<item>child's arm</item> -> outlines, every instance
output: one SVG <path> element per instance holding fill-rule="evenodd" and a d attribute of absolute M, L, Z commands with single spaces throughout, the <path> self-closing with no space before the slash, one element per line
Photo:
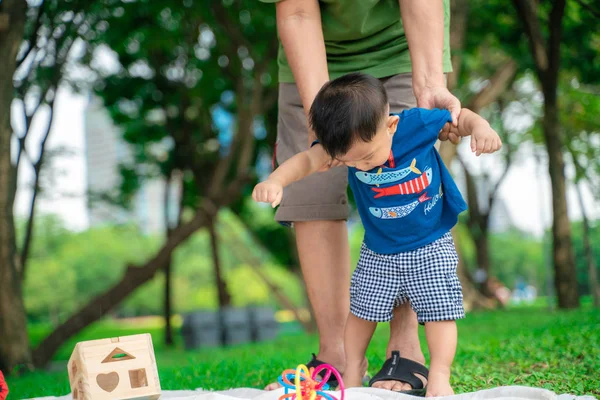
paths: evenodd
<path fill-rule="evenodd" d="M 294 182 L 298 181 L 326 167 L 331 160 L 321 145 L 315 145 L 308 150 L 297 154 L 282 164 L 271 174 L 267 180 L 256 185 L 252 194 L 253 199 L 258 202 L 266 202 L 271 203 L 272 207 L 276 207 L 281 201 L 283 193 L 283 188 Z"/>
<path fill-rule="evenodd" d="M 463 108 L 459 113 L 458 127 L 450 126 L 450 131 L 461 137 L 466 136 L 471 136 L 471 150 L 478 156 L 484 153 L 492 153 L 498 150 L 502 147 L 502 142 L 499 136 L 486 120 L 469 109 Z"/>

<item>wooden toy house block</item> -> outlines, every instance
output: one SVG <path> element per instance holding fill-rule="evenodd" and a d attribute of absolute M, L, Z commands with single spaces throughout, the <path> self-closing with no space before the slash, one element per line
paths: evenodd
<path fill-rule="evenodd" d="M 154 400 L 160 397 L 160 385 L 152 342 L 150 334 L 136 335 L 82 342 L 77 344 L 70 358 L 68 365 L 68 373 L 73 400 L 135 399 L 140 400 Z"/>

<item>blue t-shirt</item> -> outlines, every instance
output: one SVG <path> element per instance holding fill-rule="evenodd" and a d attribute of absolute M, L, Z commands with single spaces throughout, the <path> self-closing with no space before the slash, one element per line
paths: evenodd
<path fill-rule="evenodd" d="M 458 215 L 468 207 L 434 145 L 440 130 L 446 122 L 452 122 L 449 110 L 413 108 L 398 114 L 400 119 L 393 140 L 390 158 L 386 164 L 368 171 L 363 171 L 349 167 L 349 183 L 354 194 L 359 213 L 365 229 L 365 245 L 372 251 L 382 254 L 390 254 L 410 251 L 434 242 L 446 233 L 457 223 Z"/>

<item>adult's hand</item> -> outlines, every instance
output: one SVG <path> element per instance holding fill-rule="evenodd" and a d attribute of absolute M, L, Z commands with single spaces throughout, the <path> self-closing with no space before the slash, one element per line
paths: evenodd
<path fill-rule="evenodd" d="M 419 92 L 416 97 L 418 107 L 430 109 L 434 108 L 447 109 L 450 111 L 452 118 L 452 123 L 454 126 L 458 126 L 458 120 L 461 108 L 461 102 L 444 86 L 436 86 L 432 87 L 427 87 L 420 91 Z M 460 142 L 460 137 L 449 129 L 443 129 L 439 135 L 439 139 L 443 141 L 449 140 L 456 145 Z"/>

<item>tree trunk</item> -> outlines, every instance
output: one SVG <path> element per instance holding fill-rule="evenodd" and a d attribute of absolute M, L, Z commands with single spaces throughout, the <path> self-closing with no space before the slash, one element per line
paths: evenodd
<path fill-rule="evenodd" d="M 20 273 L 21 281 L 25 280 L 31 246 L 33 238 L 35 218 L 36 214 L 36 205 L 41 188 L 41 175 L 45 157 L 46 146 L 53 124 L 55 114 L 54 107 L 56 96 L 54 92 L 53 98 L 48 105 L 49 107 L 49 115 L 43 138 L 40 143 L 40 152 L 38 161 L 33 164 L 34 174 L 34 178 L 33 191 L 29 209 L 28 218 L 26 226 L 26 232 L 24 237 L 20 260 L 21 268 Z M 23 148 L 19 151 L 25 151 L 24 144 L 22 144 Z M 17 171 L 20 166 L 16 165 Z M 57 90 L 57 85 L 53 90 Z"/>
<path fill-rule="evenodd" d="M 477 268 L 485 272 L 485 278 L 482 282 L 478 281 L 476 282 L 481 285 L 479 289 L 482 294 L 488 297 L 492 297 L 493 295 L 489 289 L 488 283 L 489 284 L 491 275 L 490 270 L 489 238 L 489 235 L 487 231 L 478 231 L 477 233 L 471 232 L 471 235 L 474 241 L 476 249 L 476 256 Z"/>
<path fill-rule="evenodd" d="M 462 286 L 464 308 L 468 311 L 471 311 L 477 309 L 487 309 L 494 308 L 496 302 L 492 299 L 482 295 L 474 286 L 466 270 L 462 253 L 460 243 L 455 241 L 456 243 L 456 249 L 459 256 L 459 261 L 457 271 L 458 276 Z M 456 229 L 453 229 L 453 237 L 456 238 Z"/>
<path fill-rule="evenodd" d="M 469 0 L 451 0 L 450 7 L 451 12 L 450 23 L 450 47 L 452 50 L 452 62 L 453 72 L 447 75 L 447 85 L 450 91 L 455 90 L 458 86 L 458 81 L 462 66 L 462 51 L 468 23 L 469 9 Z"/>
<path fill-rule="evenodd" d="M 17 366 L 21 364 L 30 365 L 30 356 L 25 309 L 23 301 L 22 289 L 16 257 L 16 247 L 13 209 L 16 190 L 16 182 L 13 175 L 13 167 L 11 163 L 11 138 L 12 134 L 10 112 L 13 95 L 12 77 L 16 68 L 16 56 L 23 38 L 27 3 L 21 0 L 4 0 L 0 5 L 0 16 L 8 19 L 8 23 L 0 33 L 0 57 L 3 61 L 0 65 L 0 140 L 0 369 L 9 373 Z"/>
<path fill-rule="evenodd" d="M 36 203 L 39 192 L 39 177 L 36 176 L 32 196 L 30 203 L 29 213 L 28 213 L 24 239 L 23 242 L 23 246 L 21 251 L 20 262 L 21 267 L 20 270 L 20 277 L 22 281 L 25 281 L 26 273 L 26 269 L 29 258 L 30 247 L 32 242 L 34 226 L 35 221 Z"/>
<path fill-rule="evenodd" d="M 166 346 L 172 346 L 174 342 L 171 323 L 172 311 L 172 297 L 171 293 L 172 285 L 172 256 L 170 256 L 165 266 L 164 271 L 165 278 L 164 287 L 163 307 L 165 324 L 165 336 L 164 338 Z M 169 174 L 165 181 L 165 188 L 163 200 L 163 215 L 166 238 L 168 240 L 172 232 L 169 216 L 169 209 L 172 200 L 170 196 L 171 174 Z"/>
<path fill-rule="evenodd" d="M 553 222 L 552 230 L 553 236 L 553 260 L 555 272 L 555 285 L 559 308 L 575 308 L 579 306 L 579 297 L 577 287 L 576 270 L 571 237 L 571 229 L 567 211 L 566 182 L 564 171 L 564 161 L 559 133 L 558 109 L 556 103 L 556 86 L 554 92 L 549 95 L 545 92 L 543 131 L 548 155 L 549 168 L 552 190 Z"/>
<path fill-rule="evenodd" d="M 513 4 L 524 26 L 535 65 L 537 77 L 541 84 L 544 98 L 543 135 L 548 155 L 549 171 L 552 189 L 553 221 L 552 231 L 553 237 L 553 258 L 555 274 L 555 284 L 559 308 L 575 308 L 579 306 L 579 298 L 577 288 L 575 264 L 571 239 L 571 230 L 567 212 L 566 185 L 564 170 L 564 162 L 561 143 L 557 96 L 558 80 L 560 68 L 561 44 L 563 29 L 562 22 L 565 8 L 566 0 L 553 0 L 549 16 L 547 29 L 549 33 L 547 43 L 544 40 L 543 30 L 540 25 L 538 3 L 526 0 L 513 0 Z"/>
<path fill-rule="evenodd" d="M 490 275 L 490 266 L 489 243 L 489 235 L 487 230 L 478 232 L 478 234 L 474 236 L 474 240 L 476 248 L 476 256 L 478 268 L 482 269 L 486 274 L 486 280 L 482 284 L 482 293 L 488 296 L 491 295 L 487 289 L 487 283 L 489 279 Z"/>
<path fill-rule="evenodd" d="M 600 308 L 600 285 L 598 284 L 597 269 L 591 244 L 589 220 L 588 220 L 582 193 L 579 183 L 577 183 L 576 188 L 582 214 L 583 234 L 583 241 L 584 255 L 588 270 L 588 276 L 589 292 L 593 299 L 593 306 L 596 308 Z"/>
<path fill-rule="evenodd" d="M 471 238 L 475 244 L 477 269 L 482 269 L 485 273 L 485 280 L 481 282 L 475 282 L 480 285 L 479 290 L 484 295 L 490 297 L 490 293 L 487 289 L 488 281 L 490 277 L 490 265 L 489 252 L 488 231 L 487 227 L 489 222 L 490 210 L 484 211 L 480 210 L 479 200 L 475 180 L 468 170 L 466 164 L 462 161 L 460 157 L 457 157 L 461 164 L 465 175 L 467 196 L 468 211 L 468 216 L 467 227 Z M 487 207 L 491 207 L 490 200 Z"/>
<path fill-rule="evenodd" d="M 208 228 L 210 236 L 211 250 L 213 261 L 213 265 L 215 278 L 215 282 L 217 287 L 219 307 L 221 309 L 231 305 L 231 297 L 228 291 L 226 283 L 223 277 L 219 253 L 218 238 L 215 225 L 216 217 L 209 223 Z"/>
<path fill-rule="evenodd" d="M 172 346 L 174 343 L 174 341 L 171 323 L 172 311 L 172 296 L 171 292 L 172 288 L 172 263 L 170 258 L 164 270 L 165 277 L 164 290 L 164 308 L 165 330 L 165 338 L 164 338 L 166 346 Z"/>

